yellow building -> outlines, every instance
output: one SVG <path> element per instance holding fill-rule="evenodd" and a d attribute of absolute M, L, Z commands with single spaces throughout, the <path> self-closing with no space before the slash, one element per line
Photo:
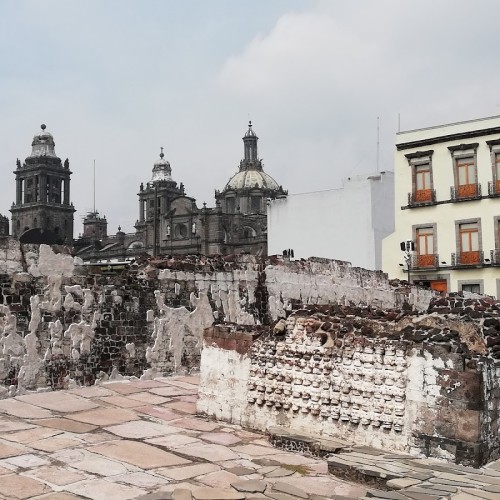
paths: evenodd
<path fill-rule="evenodd" d="M 397 133 L 395 160 L 395 232 L 383 240 L 383 270 L 392 278 L 410 279 L 413 283 L 420 283 L 442 291 L 468 291 L 500 297 L 500 116 L 480 119 Z M 405 241 L 412 241 L 408 254 L 400 249 L 400 244 Z"/>

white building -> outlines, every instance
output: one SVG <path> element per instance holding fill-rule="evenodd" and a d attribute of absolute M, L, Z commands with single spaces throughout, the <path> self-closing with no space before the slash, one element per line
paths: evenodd
<path fill-rule="evenodd" d="M 290 194 L 285 198 L 270 200 L 268 204 L 268 255 L 281 254 L 284 250 L 293 249 L 295 258 L 321 257 L 349 261 L 355 266 L 377 270 L 382 266 L 381 255 L 383 238 L 394 230 L 394 180 L 392 172 L 381 172 L 374 175 L 353 177 L 343 181 L 343 188 L 299 194 Z"/>
<path fill-rule="evenodd" d="M 398 133 L 396 142 L 395 165 L 395 232 L 383 241 L 383 269 L 391 277 L 406 278 L 408 269 L 399 243 L 405 240 L 413 240 L 415 248 L 410 260 L 410 280 L 443 291 L 458 291 L 463 290 L 499 296 L 500 275 L 500 218 L 500 116 L 492 117 Z"/>

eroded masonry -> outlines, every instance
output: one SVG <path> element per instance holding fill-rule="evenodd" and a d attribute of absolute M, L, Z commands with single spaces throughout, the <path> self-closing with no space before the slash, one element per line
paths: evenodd
<path fill-rule="evenodd" d="M 500 389 L 497 374 L 500 356 L 500 303 L 484 297 L 463 296 L 437 297 L 433 292 L 388 281 L 383 274 L 350 267 L 349 263 L 318 259 L 290 262 L 279 258 L 229 257 L 191 257 L 146 261 L 118 271 L 84 265 L 61 248 L 24 245 L 9 237 L 0 241 L 0 320 L 3 330 L 0 361 L 1 393 L 3 398 L 34 390 L 47 390 L 94 384 L 109 378 L 132 377 L 147 379 L 159 375 L 201 369 L 199 413 L 270 433 L 276 445 L 320 454 L 327 451 L 326 438 L 337 438 L 394 451 L 439 457 L 460 463 L 478 465 L 499 457 L 497 432 Z"/>

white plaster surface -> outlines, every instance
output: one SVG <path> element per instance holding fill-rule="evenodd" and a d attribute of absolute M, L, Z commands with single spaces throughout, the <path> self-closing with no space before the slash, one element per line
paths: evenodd
<path fill-rule="evenodd" d="M 394 183 L 392 171 L 378 174 L 353 177 L 343 181 L 341 188 L 308 193 L 290 194 L 285 198 L 270 200 L 268 207 L 268 255 L 281 254 L 284 249 L 293 249 L 295 259 L 317 257 L 343 260 L 367 269 L 381 269 L 382 238 L 392 233 L 394 229 Z"/>

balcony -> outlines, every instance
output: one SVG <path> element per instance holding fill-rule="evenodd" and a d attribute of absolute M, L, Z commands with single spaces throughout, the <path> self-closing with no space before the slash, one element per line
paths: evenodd
<path fill-rule="evenodd" d="M 490 257 L 491 265 L 498 266 L 500 266 L 500 249 L 490 250 Z"/>
<path fill-rule="evenodd" d="M 426 255 L 413 255 L 411 264 L 412 268 L 416 270 L 425 269 L 434 269 L 439 267 L 439 254 L 428 254 Z"/>
<path fill-rule="evenodd" d="M 496 180 L 498 181 L 492 181 L 488 182 L 488 196 L 491 197 L 500 197 L 500 180 Z"/>
<path fill-rule="evenodd" d="M 421 206 L 431 205 L 436 203 L 436 194 L 435 190 L 431 189 L 424 190 L 417 190 L 412 193 L 408 193 L 408 206 L 412 207 Z"/>
<path fill-rule="evenodd" d="M 451 187 L 451 199 L 453 202 L 479 199 L 482 197 L 480 184 L 467 184 L 454 187 Z"/>
<path fill-rule="evenodd" d="M 484 255 L 483 251 L 469 251 L 467 252 L 460 252 L 451 254 L 451 261 L 453 267 L 476 267 L 484 265 Z"/>

